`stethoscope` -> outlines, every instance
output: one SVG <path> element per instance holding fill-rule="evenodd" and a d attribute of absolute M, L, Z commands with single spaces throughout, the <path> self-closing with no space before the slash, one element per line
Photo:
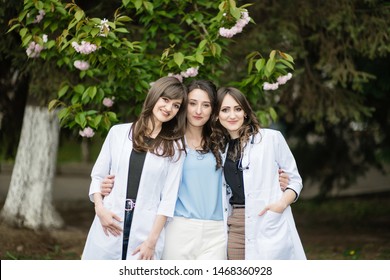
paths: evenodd
<path fill-rule="evenodd" d="M 252 134 L 251 137 L 250 143 L 247 153 L 248 151 L 248 163 L 244 166 L 242 166 L 243 154 L 245 153 L 241 153 L 240 159 L 238 165 L 238 170 L 242 171 L 244 170 L 248 170 L 250 165 L 250 152 L 254 143 L 254 140 L 255 134 Z M 228 148 L 228 144 L 225 148 L 225 151 L 223 155 L 222 153 L 222 160 L 224 166 L 224 162 L 225 164 Z"/>
<path fill-rule="evenodd" d="M 250 162 L 250 152 L 254 143 L 254 136 L 256 135 L 252 135 L 251 138 L 250 144 L 248 150 L 248 163 L 244 166 L 242 166 L 243 153 L 241 153 L 241 156 L 238 165 L 238 170 L 242 171 L 241 172 L 245 170 L 249 170 Z M 230 195 L 232 192 L 230 187 L 227 183 L 226 186 L 226 191 L 227 195 Z M 226 147 L 225 158 L 224 156 L 223 161 L 227 160 L 226 159 L 227 151 L 228 147 Z"/>
<path fill-rule="evenodd" d="M 248 163 L 244 166 L 242 166 L 243 153 L 241 153 L 241 155 L 238 165 L 238 170 L 242 171 L 247 170 L 249 169 L 250 163 L 250 152 L 254 143 L 254 134 L 252 134 L 251 137 L 251 139 L 249 147 L 247 153 L 248 151 Z"/>

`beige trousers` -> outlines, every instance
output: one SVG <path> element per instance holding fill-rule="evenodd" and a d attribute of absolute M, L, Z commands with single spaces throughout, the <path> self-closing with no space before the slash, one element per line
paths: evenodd
<path fill-rule="evenodd" d="M 228 218 L 227 222 L 228 226 L 228 243 L 227 254 L 229 260 L 245 260 L 245 208 L 233 208 L 232 213 Z"/>

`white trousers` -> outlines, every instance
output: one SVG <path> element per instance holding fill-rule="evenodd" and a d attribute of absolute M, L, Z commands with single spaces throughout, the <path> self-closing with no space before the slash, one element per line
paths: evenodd
<path fill-rule="evenodd" d="M 227 260 L 227 244 L 224 231 L 224 225 L 222 221 L 191 219 L 180 217 L 175 217 L 169 221 L 166 227 L 165 243 L 162 258 L 164 260 Z"/>

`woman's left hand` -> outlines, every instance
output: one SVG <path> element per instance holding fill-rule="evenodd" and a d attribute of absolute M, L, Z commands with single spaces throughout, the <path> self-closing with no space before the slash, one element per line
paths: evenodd
<path fill-rule="evenodd" d="M 285 191 L 287 187 L 289 184 L 289 175 L 286 173 L 281 169 L 278 170 L 279 175 L 279 179 L 280 187 L 282 191 Z"/>
<path fill-rule="evenodd" d="M 148 241 L 144 241 L 142 244 L 135 249 L 132 255 L 139 253 L 139 260 L 152 260 L 154 256 L 154 252 L 155 250 L 154 246 L 150 245 Z"/>
<path fill-rule="evenodd" d="M 268 210 L 278 213 L 283 213 L 284 211 L 288 206 L 283 200 L 280 200 L 276 202 L 268 205 L 259 213 L 259 216 L 261 216 L 265 214 Z"/>

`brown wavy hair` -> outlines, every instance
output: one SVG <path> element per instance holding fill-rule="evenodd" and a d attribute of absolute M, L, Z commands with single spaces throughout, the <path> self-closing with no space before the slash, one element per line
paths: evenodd
<path fill-rule="evenodd" d="M 133 142 L 133 147 L 136 151 L 143 152 L 148 151 L 160 156 L 169 157 L 173 157 L 175 153 L 175 143 L 180 149 L 184 149 L 181 140 L 183 137 L 185 132 L 186 116 L 187 92 L 187 87 L 176 78 L 174 77 L 162 77 L 153 83 L 144 102 L 140 116 L 134 123 L 131 132 L 131 138 Z M 162 124 L 162 129 L 155 139 L 149 143 L 144 139 L 155 129 L 155 124 L 153 116 L 153 109 L 160 97 L 165 97 L 171 99 L 182 99 L 182 103 L 176 116 L 169 121 Z M 150 122 L 152 125 L 152 130 L 147 126 Z"/>
<path fill-rule="evenodd" d="M 246 117 L 244 118 L 244 122 L 242 126 L 239 130 L 239 140 L 242 146 L 237 146 L 237 150 L 233 153 L 241 156 L 241 152 L 252 135 L 256 135 L 260 129 L 260 125 L 258 120 L 248 101 L 243 93 L 239 89 L 232 87 L 222 87 L 218 89 L 217 96 L 217 106 L 212 118 L 212 129 L 211 140 L 213 144 L 214 152 L 224 152 L 228 142 L 231 138 L 227 130 L 221 124 L 218 117 L 220 112 L 222 103 L 226 95 L 230 95 L 241 107 L 244 110 Z M 222 159 L 219 153 L 217 160 L 217 168 L 222 167 Z"/>
<path fill-rule="evenodd" d="M 202 129 L 202 138 L 201 147 L 203 149 L 197 152 L 203 153 L 207 153 L 211 150 L 214 154 L 214 150 L 210 147 L 212 146 L 211 137 L 210 137 L 212 132 L 211 121 L 213 112 L 216 110 L 217 98 L 217 89 L 214 83 L 208 80 L 192 80 L 188 86 L 188 94 L 195 89 L 200 89 L 206 92 L 209 99 L 210 99 L 210 103 L 212 111 L 210 118 L 205 124 Z"/>

